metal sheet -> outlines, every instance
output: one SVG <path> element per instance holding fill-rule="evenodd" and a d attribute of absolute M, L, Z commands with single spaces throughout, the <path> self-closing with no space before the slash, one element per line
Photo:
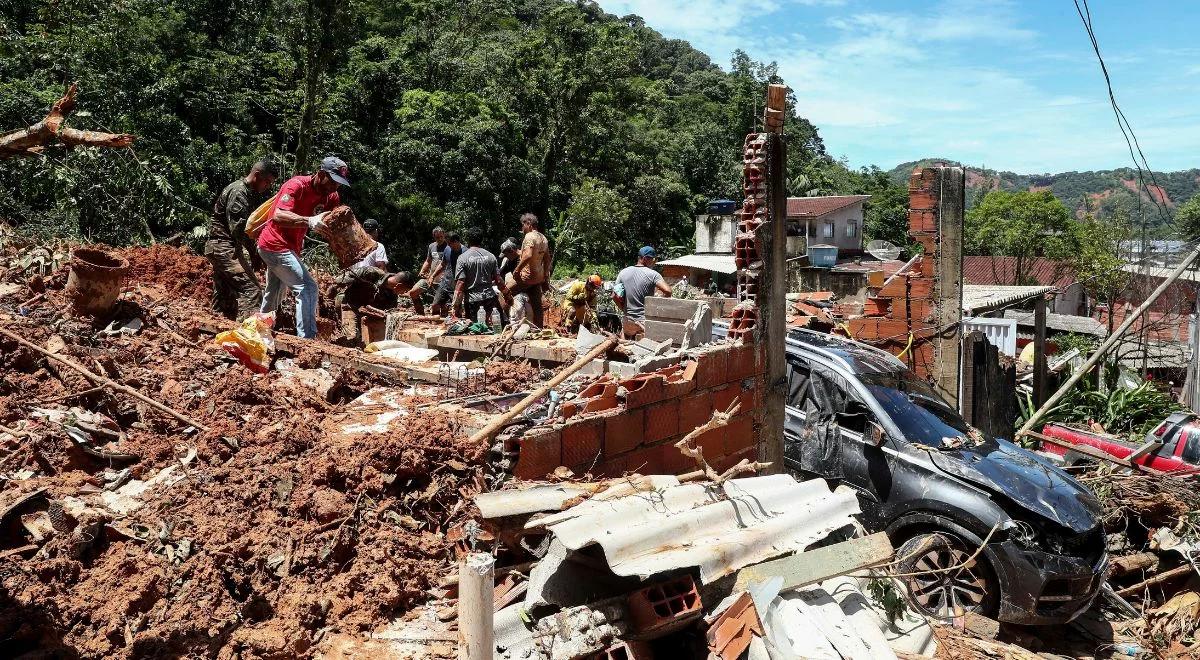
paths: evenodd
<path fill-rule="evenodd" d="M 691 254 L 676 258 L 656 262 L 661 266 L 675 266 L 693 268 L 727 274 L 736 273 L 735 257 L 731 254 Z"/>
<path fill-rule="evenodd" d="M 1002 306 L 1028 300 L 1047 293 L 1055 291 L 1055 287 L 1049 286 L 1015 286 L 993 285 L 963 285 L 963 314 L 969 314 L 978 313 L 993 310 Z"/>
<path fill-rule="evenodd" d="M 530 520 L 529 527 L 545 526 L 568 548 L 576 550 L 594 543 L 601 545 L 609 566 L 616 575 L 647 577 L 656 573 L 684 567 L 699 567 L 702 582 L 711 582 L 748 565 L 801 550 L 835 530 L 853 523 L 860 510 L 854 491 L 844 486 L 832 491 L 824 480 L 797 481 L 787 474 L 731 480 L 718 489 L 707 483 L 689 483 L 607 500 L 591 499 L 564 511 Z"/>

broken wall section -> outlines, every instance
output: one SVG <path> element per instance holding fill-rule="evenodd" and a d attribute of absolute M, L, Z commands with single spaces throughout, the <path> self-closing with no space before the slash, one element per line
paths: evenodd
<path fill-rule="evenodd" d="M 506 452 L 517 454 L 512 473 L 522 479 L 541 479 L 563 465 L 578 474 L 589 473 L 598 477 L 614 477 L 629 473 L 654 474 L 679 474 L 697 469 L 696 462 L 684 456 L 673 444 L 709 420 L 714 411 L 726 411 L 736 401 L 740 409 L 727 426 L 708 431 L 695 441 L 707 461 L 718 470 L 724 470 L 743 459 L 757 460 L 756 442 L 765 390 L 765 355 L 750 343 L 729 342 L 698 347 L 682 353 L 677 364 L 624 378 L 607 373 L 596 378 L 579 392 L 579 396 L 563 404 L 555 420 L 534 427 L 507 443 Z"/>
<path fill-rule="evenodd" d="M 955 167 L 928 167 L 914 170 L 909 181 L 909 237 L 923 248 L 912 266 L 877 286 L 869 286 L 863 317 L 848 319 L 844 329 L 853 339 L 879 346 L 896 354 L 920 377 L 932 379 L 942 384 L 943 395 L 957 401 L 958 329 L 962 311 L 962 242 L 963 204 L 962 169 Z"/>

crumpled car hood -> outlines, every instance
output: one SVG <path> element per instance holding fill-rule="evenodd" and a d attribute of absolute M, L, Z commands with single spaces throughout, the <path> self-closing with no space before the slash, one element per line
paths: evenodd
<path fill-rule="evenodd" d="M 1048 461 L 1005 440 L 988 441 L 975 447 L 930 452 L 934 464 L 944 472 L 981 486 L 1005 496 L 1017 505 L 1078 533 L 1090 531 L 1101 522 L 1101 504 L 1088 489 Z"/>

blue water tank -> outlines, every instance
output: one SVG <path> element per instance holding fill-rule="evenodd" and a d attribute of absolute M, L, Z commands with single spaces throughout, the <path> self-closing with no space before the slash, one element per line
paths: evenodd
<path fill-rule="evenodd" d="M 731 215 L 735 213 L 736 209 L 736 203 L 731 200 L 726 200 L 712 200 L 707 204 L 707 215 Z"/>
<path fill-rule="evenodd" d="M 833 245 L 810 245 L 807 249 L 807 255 L 811 266 L 826 268 L 831 268 L 836 265 L 838 256 L 838 247 Z"/>

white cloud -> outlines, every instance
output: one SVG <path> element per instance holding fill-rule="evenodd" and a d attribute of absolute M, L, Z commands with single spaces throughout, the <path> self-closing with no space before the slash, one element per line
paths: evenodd
<path fill-rule="evenodd" d="M 907 160 L 936 155 L 1023 173 L 1115 167 L 1129 161 L 1105 98 L 1098 68 L 1083 37 L 1067 46 L 1030 28 L 1020 13 L 1024 7 L 1004 0 L 951 0 L 901 11 L 881 11 L 863 7 L 866 0 L 852 0 L 833 17 L 828 9 L 797 6 L 832 3 L 779 0 L 599 0 L 608 12 L 641 14 L 649 25 L 669 36 L 685 38 L 718 62 L 725 62 L 736 47 L 747 51 L 754 59 L 777 62 L 781 76 L 794 89 L 799 112 L 819 128 L 831 154 L 846 155 L 853 166 L 874 163 L 886 168 Z M 1200 132 L 1179 119 L 1174 143 L 1170 131 L 1138 130 L 1155 168 L 1153 149 L 1179 154 L 1179 149 L 1200 147 Z M 1147 127 L 1174 124 L 1166 115 L 1183 110 L 1177 106 L 1143 110 L 1133 121 Z M 1183 64 L 1196 58 L 1180 58 L 1165 82 L 1186 87 L 1185 76 L 1200 75 L 1200 65 Z M 1104 55 L 1111 68 L 1131 64 L 1136 57 L 1115 50 Z M 1133 83 L 1145 79 L 1144 71 L 1117 92 L 1139 100 Z M 748 31 L 746 26 L 766 26 L 765 35 Z"/>

